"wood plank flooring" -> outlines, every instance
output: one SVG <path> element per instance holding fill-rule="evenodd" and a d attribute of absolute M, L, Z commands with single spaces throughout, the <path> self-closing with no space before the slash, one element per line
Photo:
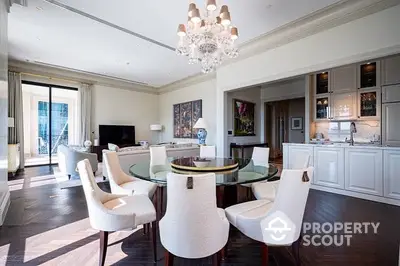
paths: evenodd
<path fill-rule="evenodd" d="M 11 204 L 5 224 L 0 228 L 0 265 L 98 265 L 99 233 L 90 227 L 83 190 L 79 187 L 64 189 L 59 189 L 54 178 L 49 177 L 53 170 L 49 167 L 28 168 L 10 181 L 11 189 Z M 371 233 L 353 236 L 350 247 L 309 247 L 301 246 L 300 251 L 302 265 L 317 266 L 346 265 L 359 266 L 398 266 L 400 233 L 400 208 L 393 206 L 312 190 L 309 196 L 304 220 L 310 222 L 381 222 L 377 235 Z M 142 227 L 133 231 L 112 233 L 109 237 L 109 246 L 106 259 L 106 265 L 153 265 L 152 258 L 151 239 L 149 235 L 143 235 Z M 236 230 L 231 229 L 228 257 L 222 265 L 260 265 L 261 261 L 260 244 L 249 239 Z M 288 248 L 269 248 L 278 265 L 295 265 Z M 211 265 L 211 259 L 195 260 L 177 259 L 175 265 Z M 163 265 L 164 248 L 158 243 L 159 259 L 157 265 Z M 108 183 L 103 183 L 100 188 L 109 191 Z"/>

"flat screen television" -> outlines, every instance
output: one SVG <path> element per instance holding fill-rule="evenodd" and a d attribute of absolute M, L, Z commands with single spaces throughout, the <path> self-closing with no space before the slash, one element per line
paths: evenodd
<path fill-rule="evenodd" d="M 118 145 L 134 145 L 135 143 L 135 127 L 133 126 L 119 125 L 99 125 L 99 133 L 100 145 L 108 145 L 108 143 L 112 143 Z"/>

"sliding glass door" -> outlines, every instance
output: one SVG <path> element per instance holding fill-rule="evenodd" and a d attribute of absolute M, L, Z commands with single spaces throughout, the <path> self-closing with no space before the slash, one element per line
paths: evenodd
<path fill-rule="evenodd" d="M 43 165 L 58 164 L 57 155 L 57 149 L 60 144 L 73 145 L 78 143 L 78 107 L 78 93 L 77 89 L 46 84 L 29 82 L 23 82 L 22 86 L 24 111 L 23 109 L 24 123 L 24 144 L 25 166 Z"/>

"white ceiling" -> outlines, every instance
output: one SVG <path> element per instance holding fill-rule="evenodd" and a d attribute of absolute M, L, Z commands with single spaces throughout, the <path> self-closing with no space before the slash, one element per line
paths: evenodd
<path fill-rule="evenodd" d="M 13 5 L 9 18 L 9 57 L 25 61 L 38 62 L 91 72 L 143 83 L 157 87 L 165 85 L 200 72 L 200 65 L 187 65 L 186 58 L 177 56 L 174 51 L 142 39 L 61 7 L 39 0 L 29 0 L 28 7 Z M 177 41 L 176 30 L 178 24 L 186 21 L 187 6 L 190 0 L 177 0 L 173 1 L 159 0 L 116 0 L 112 1 L 108 0 L 57 0 L 62 4 L 144 36 L 174 48 Z M 240 43 L 246 42 L 281 26 L 339 1 L 337 0 L 220 0 L 225 4 L 229 4 L 233 24 L 239 28 Z M 204 0 L 196 0 L 197 5 L 203 5 Z"/>

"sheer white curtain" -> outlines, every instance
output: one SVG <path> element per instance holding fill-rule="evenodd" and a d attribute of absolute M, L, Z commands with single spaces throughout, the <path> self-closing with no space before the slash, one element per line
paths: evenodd
<path fill-rule="evenodd" d="M 8 117 L 14 118 L 14 127 L 10 127 L 8 130 L 8 144 L 20 144 L 20 169 L 24 169 L 24 134 L 23 111 L 23 97 L 22 92 L 21 73 L 9 72 L 8 77 Z"/>
<path fill-rule="evenodd" d="M 79 89 L 79 96 L 80 128 L 80 144 L 83 145 L 84 141 L 89 140 L 91 140 L 91 112 L 92 90 L 92 85 L 88 84 L 81 84 L 80 88 Z"/>

